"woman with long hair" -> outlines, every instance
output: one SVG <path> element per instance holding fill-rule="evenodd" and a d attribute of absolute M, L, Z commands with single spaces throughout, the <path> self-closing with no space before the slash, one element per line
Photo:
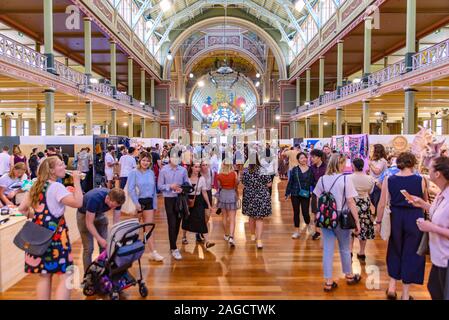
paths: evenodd
<path fill-rule="evenodd" d="M 27 158 L 22 152 L 19 145 L 14 145 L 12 151 L 12 153 L 10 163 L 10 167 L 14 167 L 15 164 L 20 163 L 24 163 L 26 167 L 26 172 L 28 176 L 30 176 L 30 172 L 28 164 Z"/>
<path fill-rule="evenodd" d="M 378 214 L 375 228 L 379 229 L 382 219 L 387 199 L 390 199 L 391 218 L 391 233 L 388 241 L 387 256 L 387 268 L 390 279 L 388 288 L 386 294 L 388 299 L 393 300 L 397 300 L 397 295 L 396 291 L 397 281 L 402 281 L 402 300 L 414 300 L 409 291 L 411 284 L 423 284 L 424 279 L 425 261 L 425 257 L 418 255 L 417 252 L 422 237 L 422 233 L 417 226 L 417 219 L 424 218 L 424 210 L 413 206 L 409 201 L 410 196 L 414 196 L 428 201 L 426 181 L 423 177 L 416 174 L 415 169 L 417 162 L 416 156 L 409 152 L 402 152 L 397 159 L 398 173 L 387 178 L 383 181 L 381 198 L 378 207 Z"/>
<path fill-rule="evenodd" d="M 269 194 L 269 189 L 272 184 L 270 175 L 262 174 L 261 167 L 257 153 L 254 152 L 249 154 L 249 166 L 244 171 L 242 181 L 244 187 L 243 191 L 242 210 L 242 214 L 249 217 L 249 227 L 251 235 L 251 240 L 256 240 L 257 248 L 262 250 L 263 246 L 262 240 L 263 226 L 263 222 L 264 218 L 268 217 L 272 214 L 271 203 L 271 198 Z"/>
<path fill-rule="evenodd" d="M 83 195 L 80 182 L 80 173 L 77 171 L 73 172 L 74 192 L 70 192 L 60 183 L 56 181 L 66 175 L 66 167 L 63 161 L 56 157 L 49 157 L 42 162 L 38 169 L 36 180 L 19 207 L 19 211 L 31 218 L 32 222 L 55 232 L 53 236 L 51 244 L 43 256 L 25 255 L 25 272 L 39 275 L 36 288 L 38 300 L 51 300 L 52 282 L 55 274 L 60 275 L 59 282 L 55 293 L 58 300 L 65 300 L 70 299 L 70 289 L 66 283 L 69 278 L 70 270 L 73 264 L 73 258 L 71 252 L 71 244 L 69 238 L 68 229 L 64 215 L 66 207 L 81 208 L 83 200 Z"/>
<path fill-rule="evenodd" d="M 224 235 L 224 240 L 228 242 L 231 247 L 235 247 L 235 242 L 234 237 L 236 221 L 236 212 L 238 208 L 237 204 L 238 198 L 237 187 L 238 189 L 239 179 L 237 174 L 234 170 L 232 162 L 225 159 L 221 165 L 220 173 L 217 175 L 218 193 L 218 202 L 217 207 L 223 214 L 222 223 L 223 221 Z"/>
<path fill-rule="evenodd" d="M 380 179 L 383 175 L 384 171 L 388 169 L 388 163 L 386 159 L 387 157 L 385 147 L 381 144 L 375 144 L 374 147 L 373 154 L 370 160 L 369 165 L 369 174 L 376 180 L 376 184 L 370 196 L 371 201 L 375 209 L 375 214 L 377 214 L 377 207 L 380 199 L 381 193 L 381 186 Z"/>
<path fill-rule="evenodd" d="M 356 225 L 355 234 L 359 234 L 360 226 L 358 214 L 354 198 L 359 196 L 353 185 L 351 180 L 342 173 L 345 167 L 347 157 L 340 154 L 332 154 L 327 165 L 326 174 L 318 179 L 314 192 L 318 199 L 324 194 L 330 193 L 334 196 L 337 214 L 337 220 L 343 209 L 349 209 L 354 219 Z M 359 283 L 361 279 L 360 274 L 353 274 L 350 247 L 351 229 L 342 229 L 339 222 L 335 229 L 322 228 L 323 250 L 323 268 L 325 281 L 324 292 L 330 292 L 336 289 L 338 285 L 333 279 L 333 266 L 334 248 L 335 240 L 338 240 L 342 268 L 347 284 L 352 285 Z"/>
<path fill-rule="evenodd" d="M 23 192 L 21 189 L 21 181 L 24 175 L 26 170 L 26 166 L 24 162 L 20 162 L 12 166 L 9 173 L 4 175 L 0 178 L 0 199 L 4 205 L 15 206 L 15 198 L 17 194 Z"/>
<path fill-rule="evenodd" d="M 182 229 L 184 230 L 183 243 L 186 244 L 186 230 L 195 233 L 199 233 L 203 235 L 205 242 L 205 247 L 208 249 L 214 246 L 214 242 L 209 241 L 207 222 L 206 224 L 205 207 L 211 210 L 211 204 L 208 197 L 207 191 L 206 180 L 200 173 L 201 169 L 200 163 L 196 162 L 189 168 L 188 175 L 190 183 L 194 190 L 193 192 L 189 194 L 189 199 L 194 201 L 193 207 L 189 207 L 189 216 L 182 221 Z"/>
<path fill-rule="evenodd" d="M 150 153 L 146 152 L 142 152 L 140 155 L 137 167 L 130 172 L 127 180 L 128 182 L 128 193 L 136 207 L 137 211 L 142 214 L 144 223 L 154 223 L 154 212 L 157 208 L 157 192 L 156 177 L 152 169 L 152 158 Z M 150 258 L 155 261 L 162 261 L 164 258 L 155 250 L 154 239 L 154 232 L 148 242 L 151 253 Z"/>

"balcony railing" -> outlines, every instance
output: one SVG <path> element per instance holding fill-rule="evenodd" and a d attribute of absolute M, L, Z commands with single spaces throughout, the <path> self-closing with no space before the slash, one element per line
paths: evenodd
<path fill-rule="evenodd" d="M 99 84 L 92 84 L 90 87 L 92 90 L 93 91 L 100 94 L 105 95 L 109 97 L 113 97 L 113 89 L 111 86 L 101 83 L 97 83 Z"/>
<path fill-rule="evenodd" d="M 47 67 L 47 60 L 46 56 L 24 45 L 9 38 L 4 35 L 0 34 L 0 55 L 13 60 L 14 62 L 25 66 L 42 70 L 42 71 L 46 71 Z"/>
<path fill-rule="evenodd" d="M 378 85 L 384 82 L 391 80 L 400 76 L 405 73 L 406 73 L 406 65 L 405 60 L 402 60 L 385 68 L 369 75 L 368 78 L 368 86 Z"/>
<path fill-rule="evenodd" d="M 431 47 L 427 48 L 412 56 L 412 66 L 413 70 L 416 70 L 424 68 L 428 66 L 434 65 L 441 62 L 449 59 L 449 39 L 446 40 Z"/>
<path fill-rule="evenodd" d="M 116 96 L 116 97 L 118 100 L 128 104 L 131 104 L 131 97 L 128 95 L 124 93 L 117 91 Z"/>
<path fill-rule="evenodd" d="M 60 77 L 77 85 L 84 86 L 88 84 L 88 80 L 86 75 L 71 68 L 66 66 L 63 64 L 57 61 L 55 61 L 55 68 L 56 72 Z"/>
<path fill-rule="evenodd" d="M 361 81 L 357 83 L 352 83 L 341 88 L 341 92 L 340 97 L 347 97 L 345 96 L 351 95 L 363 89 L 364 87 L 364 83 Z"/>
<path fill-rule="evenodd" d="M 326 104 L 334 101 L 337 100 L 338 96 L 338 94 L 337 90 L 336 90 L 329 93 L 323 95 L 322 97 L 321 104 Z"/>

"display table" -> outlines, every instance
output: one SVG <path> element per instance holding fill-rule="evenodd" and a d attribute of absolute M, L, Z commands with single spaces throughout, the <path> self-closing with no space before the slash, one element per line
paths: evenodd
<path fill-rule="evenodd" d="M 25 253 L 14 245 L 13 240 L 24 224 L 27 219 L 23 216 L 17 217 L 10 216 L 7 223 L 0 225 L 0 293 L 5 291 L 26 276 L 24 269 L 24 263 Z M 69 229 L 69 236 L 72 244 L 81 237 L 80 236 L 77 225 L 76 214 L 77 209 L 67 207 L 64 215 Z"/>
<path fill-rule="evenodd" d="M 7 223 L 0 225 L 0 292 L 6 291 L 10 287 L 22 279 L 26 274 L 24 271 L 24 261 L 25 255 L 23 251 L 19 249 L 14 245 L 13 240 L 16 235 L 20 230 L 27 220 L 23 215 L 19 217 L 9 217 L 10 220 Z"/>

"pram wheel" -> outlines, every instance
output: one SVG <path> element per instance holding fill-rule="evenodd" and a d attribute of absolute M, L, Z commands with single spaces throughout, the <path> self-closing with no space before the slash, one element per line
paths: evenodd
<path fill-rule="evenodd" d="M 93 286 L 85 285 L 83 289 L 83 294 L 86 296 L 93 296 L 95 293 L 95 288 Z"/>
<path fill-rule="evenodd" d="M 139 292 L 141 296 L 142 297 L 144 298 L 148 296 L 148 290 L 145 284 L 146 283 L 139 283 Z"/>
<path fill-rule="evenodd" d="M 118 292 L 113 292 L 111 295 L 111 300 L 119 300 L 120 297 Z"/>

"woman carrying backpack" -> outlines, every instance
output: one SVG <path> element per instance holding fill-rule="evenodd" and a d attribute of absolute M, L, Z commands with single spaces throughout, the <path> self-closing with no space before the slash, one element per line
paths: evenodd
<path fill-rule="evenodd" d="M 333 154 L 330 159 L 327 166 L 326 174 L 319 179 L 313 193 L 318 197 L 318 205 L 317 222 L 322 229 L 323 249 L 323 268 L 325 280 L 324 292 L 330 292 L 337 288 L 337 283 L 332 279 L 334 248 L 335 240 L 338 239 L 342 268 L 348 285 L 358 284 L 361 279 L 361 275 L 352 273 L 352 262 L 350 249 L 351 229 L 341 229 L 340 220 L 341 214 L 343 209 L 349 209 L 355 222 L 355 234 L 359 234 L 360 228 L 357 206 L 354 199 L 358 194 L 353 185 L 351 180 L 342 174 L 346 161 L 346 156 L 338 154 Z"/>

